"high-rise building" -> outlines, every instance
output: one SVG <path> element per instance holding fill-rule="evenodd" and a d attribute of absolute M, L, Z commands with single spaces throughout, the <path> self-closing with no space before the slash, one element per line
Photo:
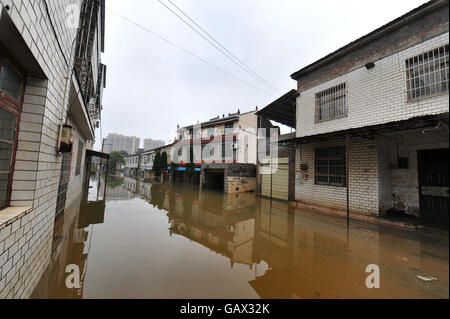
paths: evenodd
<path fill-rule="evenodd" d="M 125 136 L 121 134 L 112 133 L 108 135 L 104 142 L 103 149 L 104 153 L 110 153 L 113 151 L 124 151 L 131 155 L 137 152 L 139 148 L 140 142 L 140 138 L 133 136 Z"/>
<path fill-rule="evenodd" d="M 156 140 L 149 138 L 148 139 L 144 139 L 144 150 L 151 150 L 155 148 L 159 148 L 160 147 L 165 146 L 165 141 L 161 140 Z"/>

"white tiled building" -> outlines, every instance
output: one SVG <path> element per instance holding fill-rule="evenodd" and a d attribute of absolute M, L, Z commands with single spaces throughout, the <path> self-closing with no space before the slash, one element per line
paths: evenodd
<path fill-rule="evenodd" d="M 104 1 L 60 0 L 0 0 L 0 123 L 2 135 L 0 139 L 1 166 L 0 195 L 0 298 L 24 298 L 31 294 L 37 281 L 49 262 L 55 216 L 63 212 L 81 193 L 86 148 L 91 148 L 95 139 L 95 127 L 101 107 L 102 92 L 105 82 L 105 66 L 100 63 L 100 54 L 104 46 Z M 71 152 L 58 153 L 58 144 L 61 124 L 73 126 L 73 147 Z M 95 13 L 89 17 L 79 13 L 87 11 Z M 91 26 L 90 32 L 78 32 L 87 30 L 86 24 Z M 81 28 L 77 28 L 79 20 Z"/>
<path fill-rule="evenodd" d="M 346 210 L 347 204 L 346 169 L 348 169 L 349 207 L 351 212 L 379 216 L 389 210 L 398 209 L 420 217 L 426 222 L 448 225 L 448 170 L 443 168 L 448 162 L 449 62 L 449 40 L 448 1 L 431 1 L 297 72 L 291 76 L 298 84 L 297 110 L 295 198 L 301 203 L 340 210 Z"/>
<path fill-rule="evenodd" d="M 223 189 L 225 193 L 245 192 L 254 191 L 256 187 L 257 136 L 257 110 L 241 113 L 239 109 L 237 113 L 222 114 L 206 122 L 188 126 L 177 129 L 177 136 L 175 145 L 171 147 L 170 159 L 179 165 L 173 173 L 173 180 L 177 182 L 200 184 L 200 188 L 210 188 Z M 193 171 L 186 171 L 187 162 L 196 166 Z"/>

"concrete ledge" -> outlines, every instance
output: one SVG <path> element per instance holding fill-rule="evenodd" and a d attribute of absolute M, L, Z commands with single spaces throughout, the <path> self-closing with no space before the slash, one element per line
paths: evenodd
<path fill-rule="evenodd" d="M 11 224 L 25 215 L 30 212 L 31 212 L 32 208 L 33 207 L 9 207 L 2 210 L 0 210 L 0 229 L 1 229 Z"/>
<path fill-rule="evenodd" d="M 350 212 L 350 219 L 363 221 L 371 223 L 383 225 L 410 230 L 415 230 L 422 229 L 425 227 L 422 225 L 414 225 L 407 222 L 390 220 L 389 219 L 376 216 L 369 215 L 365 215 L 358 213 Z M 318 212 L 330 215 L 338 216 L 346 218 L 348 213 L 345 211 L 333 208 L 320 206 L 311 204 L 306 204 L 299 201 L 295 202 L 295 207 L 301 209 Z"/>

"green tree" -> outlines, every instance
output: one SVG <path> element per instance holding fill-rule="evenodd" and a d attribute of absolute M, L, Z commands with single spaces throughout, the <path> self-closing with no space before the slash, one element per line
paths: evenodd
<path fill-rule="evenodd" d="M 160 174 L 161 166 L 161 156 L 160 151 L 157 151 L 157 152 L 155 156 L 153 166 L 153 170 L 156 176 Z"/>
<path fill-rule="evenodd" d="M 116 171 L 117 163 L 124 165 L 126 164 L 125 157 L 121 153 L 117 151 L 113 151 L 110 155 L 108 170 L 111 172 L 115 172 Z"/>
<path fill-rule="evenodd" d="M 167 154 L 168 153 L 164 152 L 161 154 L 160 161 L 160 169 L 164 171 L 167 170 L 168 166 L 168 163 Z"/>

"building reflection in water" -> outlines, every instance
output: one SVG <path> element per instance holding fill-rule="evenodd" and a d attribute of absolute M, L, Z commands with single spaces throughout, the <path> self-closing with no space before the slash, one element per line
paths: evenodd
<path fill-rule="evenodd" d="M 126 177 L 122 177 L 108 176 L 107 186 L 106 193 L 106 197 L 108 201 L 125 200 L 129 200 L 133 199 L 137 197 L 136 193 L 136 189 L 138 182 L 134 179 Z"/>
<path fill-rule="evenodd" d="M 180 235 L 198 243 L 217 253 L 229 258 L 231 267 L 236 263 L 244 264 L 255 270 L 254 279 L 248 282 L 261 298 L 401 298 L 438 295 L 447 289 L 445 282 L 448 278 L 448 242 L 431 242 L 414 233 L 399 232 L 394 229 L 354 222 L 348 230 L 344 219 L 298 210 L 286 203 L 257 197 L 253 193 L 225 194 L 218 192 L 200 190 L 190 185 L 147 184 L 135 180 L 127 184 L 154 206 L 166 212 L 170 223 L 170 234 Z M 367 275 L 365 269 L 368 264 L 378 264 L 382 270 L 382 289 L 367 289 L 365 282 Z M 423 287 L 423 283 L 412 280 L 419 274 L 430 270 L 444 282 L 436 284 L 435 291 Z M 268 268 L 259 273 L 256 267 L 267 264 Z"/>
<path fill-rule="evenodd" d="M 181 236 L 201 245 L 206 249 L 225 257 L 224 262 L 229 262 L 236 280 L 247 282 L 249 290 L 263 298 L 411 298 L 448 296 L 448 238 L 422 233 L 404 232 L 384 227 L 353 222 L 349 231 L 343 219 L 306 211 L 299 211 L 285 203 L 257 197 L 252 193 L 226 194 L 181 184 L 149 184 L 129 178 L 109 178 L 91 183 L 101 187 L 106 184 L 106 200 L 110 201 L 123 200 L 132 209 L 133 205 L 141 205 L 143 199 L 155 208 L 151 213 L 167 215 L 169 236 Z M 35 292 L 34 298 L 83 298 L 83 287 L 77 290 L 70 290 L 65 287 L 66 272 L 65 267 L 69 264 L 77 264 L 80 268 L 83 282 L 87 269 L 87 264 L 94 225 L 104 223 L 105 200 L 94 201 L 97 186 L 89 188 L 88 200 L 74 205 L 55 223 L 52 257 L 52 261 Z M 381 270 L 381 289 L 367 289 L 365 285 L 366 274 L 365 269 L 368 264 L 377 264 Z M 200 280 L 191 289 L 202 289 L 203 285 L 221 285 L 220 281 Z M 417 279 L 417 275 L 430 275 L 440 279 L 431 285 Z M 189 270 L 195 265 L 195 271 L 201 271 L 195 263 L 185 260 Z M 146 276 L 163 276 L 166 274 L 147 272 Z M 161 248 L 160 256 L 171 253 Z M 205 258 L 203 266 L 208 267 L 209 260 Z M 235 291 L 237 297 L 241 291 Z M 180 272 L 184 269 L 180 264 Z"/>
<path fill-rule="evenodd" d="M 79 299 L 83 298 L 83 286 L 87 268 L 87 264 L 91 241 L 94 225 L 104 223 L 105 210 L 105 187 L 106 185 L 104 177 L 99 178 L 91 177 L 89 184 L 83 188 L 82 196 L 71 204 L 55 221 L 51 257 L 50 263 L 40 280 L 34 291 L 32 298 L 37 299 Z M 79 267 L 80 273 L 80 281 L 81 287 L 72 289 L 66 288 L 66 278 L 70 274 L 66 272 L 67 265 L 75 265 Z"/>
<path fill-rule="evenodd" d="M 448 242 L 440 246 L 420 240 L 417 235 L 405 232 L 400 233 L 394 229 L 387 229 L 377 226 L 354 222 L 350 230 L 345 226 L 345 220 L 315 213 L 299 212 L 284 203 L 261 199 L 256 214 L 253 262 L 258 263 L 263 260 L 269 264 L 269 270 L 249 283 L 261 298 L 403 298 L 425 296 L 436 293 L 436 298 L 445 289 L 445 279 L 448 280 L 448 270 L 444 268 L 448 261 Z M 370 264 L 377 264 L 381 270 L 381 289 L 367 289 L 365 282 L 367 275 L 365 267 Z M 431 271 L 444 281 L 436 285 L 435 291 L 423 285 L 417 278 L 417 274 Z"/>

